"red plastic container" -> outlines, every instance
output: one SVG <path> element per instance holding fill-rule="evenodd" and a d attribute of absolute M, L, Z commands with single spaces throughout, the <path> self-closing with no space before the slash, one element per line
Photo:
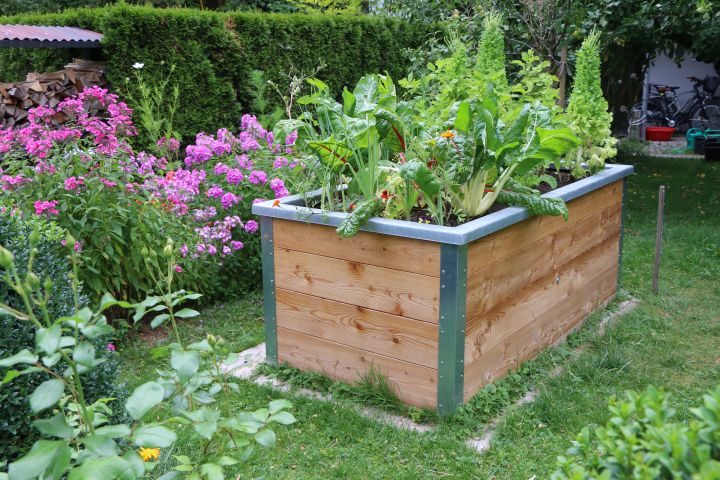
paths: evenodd
<path fill-rule="evenodd" d="M 646 140 L 651 141 L 670 141 L 676 129 L 672 127 L 652 127 L 648 126 L 650 127 L 646 127 Z"/>

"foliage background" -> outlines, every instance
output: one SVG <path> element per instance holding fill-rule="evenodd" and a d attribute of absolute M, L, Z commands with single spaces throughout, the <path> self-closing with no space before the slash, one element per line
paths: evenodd
<path fill-rule="evenodd" d="M 343 86 L 354 84 L 363 74 L 386 71 L 399 79 L 405 72 L 409 61 L 403 56 L 403 49 L 420 46 L 433 25 L 411 24 L 403 19 L 363 16 L 247 13 L 243 12 L 224 13 L 191 9 L 161 9 L 123 5 L 94 9 L 72 9 L 61 13 L 20 15 L 0 18 L 0 23 L 48 25 L 72 25 L 99 31 L 104 34 L 102 54 L 108 61 L 107 76 L 116 89 L 133 75 L 133 62 L 144 62 L 147 81 L 155 75 L 159 81 L 165 77 L 168 65 L 175 65 L 172 82 L 180 87 L 180 106 L 176 119 L 176 126 L 184 141 L 190 141 L 197 132 L 237 126 L 241 110 L 248 107 L 252 99 L 247 80 L 251 70 L 265 70 L 267 78 L 282 86 L 289 81 L 284 75 L 291 71 L 311 73 L 321 64 L 326 65 L 317 75 L 336 91 L 341 91 Z M 28 71 L 51 71 L 59 68 L 82 52 L 62 49 L 1 49 L 0 54 L 0 81 L 22 80 Z M 270 99 L 280 104 L 280 95 L 272 95 Z"/>

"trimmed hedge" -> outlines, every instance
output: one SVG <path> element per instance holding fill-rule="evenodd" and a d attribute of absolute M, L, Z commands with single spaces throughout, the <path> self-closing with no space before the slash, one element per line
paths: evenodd
<path fill-rule="evenodd" d="M 249 105 L 251 99 L 246 80 L 253 69 L 265 70 L 267 78 L 281 85 L 288 84 L 283 74 L 293 69 L 311 72 L 321 63 L 326 65 L 317 76 L 328 83 L 333 91 L 340 91 L 344 85 L 353 85 L 363 74 L 386 71 L 395 77 L 403 76 L 408 66 L 402 54 L 404 49 L 420 46 L 433 26 L 411 24 L 401 19 L 360 16 L 344 16 L 231 12 L 227 13 L 201 11 L 193 9 L 164 9 L 120 5 L 103 8 L 68 10 L 59 14 L 31 14 L 0 18 L 0 23 L 47 25 L 74 25 L 104 33 L 102 55 L 108 62 L 107 76 L 116 89 L 123 87 L 126 78 L 134 76 L 132 64 L 139 61 L 145 64 L 144 74 L 163 79 L 169 65 L 177 66 L 172 80 L 181 90 L 181 104 L 175 124 L 186 142 L 198 132 L 237 125 L 241 111 Z M 58 68 L 80 52 L 73 50 L 20 49 L 0 49 L 0 81 L 22 80 L 29 70 L 50 71 Z"/>

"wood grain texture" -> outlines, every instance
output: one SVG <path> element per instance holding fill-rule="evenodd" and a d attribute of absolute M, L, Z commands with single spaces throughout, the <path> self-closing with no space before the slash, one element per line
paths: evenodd
<path fill-rule="evenodd" d="M 275 284 L 277 288 L 306 294 L 359 306 L 392 314 L 433 323 L 438 323 L 439 297 L 439 278 L 317 255 L 275 247 Z"/>
<path fill-rule="evenodd" d="M 510 256 L 491 264 L 469 276 L 467 288 L 467 315 L 471 322 L 476 317 L 516 295 L 533 282 L 550 274 L 581 253 L 611 237 L 619 234 L 620 226 L 621 204 L 614 204 L 521 249 Z"/>
<path fill-rule="evenodd" d="M 557 271 L 531 284 L 504 303 L 490 311 L 468 322 L 465 344 L 465 364 L 469 365 L 487 354 L 497 346 L 505 344 L 511 336 L 531 324 L 544 313 L 565 302 L 579 291 L 583 291 L 586 286 L 610 267 L 617 269 L 617 262 L 619 235 L 617 234 L 573 259 Z M 578 301 L 585 299 L 577 297 Z"/>
<path fill-rule="evenodd" d="M 436 370 L 424 367 L 322 339 L 281 327 L 278 328 L 279 361 L 287 363 L 297 368 L 321 373 L 331 378 L 350 383 L 354 383 L 373 366 L 383 374 L 403 402 L 420 407 L 434 408 L 436 404 L 437 390 Z"/>
<path fill-rule="evenodd" d="M 491 264 L 509 256 L 525 247 L 541 240 L 549 235 L 612 205 L 621 203 L 623 184 L 621 180 L 582 196 L 568 203 L 569 217 L 567 222 L 562 217 L 550 216 L 535 216 L 471 243 L 468 249 L 468 271 L 469 275 Z"/>
<path fill-rule="evenodd" d="M 435 369 L 438 363 L 438 328 L 435 324 L 389 314 L 361 307 L 281 289 L 277 289 L 277 326 L 292 330 L 323 339 Z"/>
<path fill-rule="evenodd" d="M 355 237 L 348 239 L 339 238 L 333 227 L 286 220 L 274 219 L 274 240 L 276 246 L 283 248 L 366 264 L 384 267 L 438 277 L 440 270 L 440 247 L 438 243 L 361 231 Z"/>
<path fill-rule="evenodd" d="M 616 263 L 591 281 L 585 283 L 583 287 L 563 301 L 558 303 L 478 359 L 465 366 L 464 402 L 468 400 L 480 389 L 489 383 L 502 377 L 510 370 L 517 369 L 524 362 L 537 356 L 544 348 L 557 342 L 580 324 L 589 314 L 612 298 L 616 288 L 617 272 Z"/>

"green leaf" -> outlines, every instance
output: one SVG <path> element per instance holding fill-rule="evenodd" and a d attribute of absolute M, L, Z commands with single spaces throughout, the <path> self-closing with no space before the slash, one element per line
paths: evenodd
<path fill-rule="evenodd" d="M 16 354 L 10 357 L 3 358 L 0 362 L 0 367 L 10 367 L 20 363 L 29 364 L 34 364 L 38 361 L 38 356 L 32 353 L 28 349 L 24 349 Z"/>
<path fill-rule="evenodd" d="M 63 381 L 58 379 L 51 379 L 40 384 L 31 395 L 29 400 L 31 409 L 35 414 L 57 404 L 63 394 L 65 389 L 65 385 Z"/>
<path fill-rule="evenodd" d="M 233 458 L 227 456 L 223 456 L 218 460 L 218 464 L 222 466 L 230 466 L 239 463 L 239 461 Z"/>
<path fill-rule="evenodd" d="M 335 171 L 340 171 L 353 155 L 353 151 L 348 146 L 341 142 L 336 141 L 331 137 L 322 141 L 311 141 L 307 143 L 308 147 L 315 151 L 322 163 Z"/>
<path fill-rule="evenodd" d="M 466 133 L 470 132 L 472 115 L 470 102 L 465 99 L 458 107 L 456 116 L 454 124 L 455 129 Z"/>
<path fill-rule="evenodd" d="M 177 439 L 175 432 L 163 426 L 157 425 L 147 425 L 138 428 L 132 436 L 132 440 L 137 446 L 153 448 L 166 448 L 171 446 Z"/>
<path fill-rule="evenodd" d="M 541 148 L 549 150 L 559 156 L 563 155 L 578 146 L 582 142 L 573 133 L 569 128 L 553 129 L 536 128 L 539 138 Z"/>
<path fill-rule="evenodd" d="M 356 103 L 356 96 L 352 93 L 345 87 L 342 92 L 343 104 L 343 113 L 348 116 L 354 116 Z"/>
<path fill-rule="evenodd" d="M 87 449 L 89 451 L 95 455 L 101 457 L 108 457 L 118 455 L 118 449 L 114 440 L 109 437 L 95 434 L 88 436 L 83 439 L 83 443 Z"/>
<path fill-rule="evenodd" d="M 44 435 L 50 437 L 57 437 L 63 439 L 70 439 L 73 435 L 73 429 L 66 423 L 64 415 L 61 412 L 50 418 L 35 420 L 32 424 Z"/>
<path fill-rule="evenodd" d="M 17 370 L 8 370 L 5 375 L 0 385 L 4 385 L 10 382 L 14 379 L 21 375 L 21 372 Z"/>
<path fill-rule="evenodd" d="M 164 313 L 154 317 L 150 324 L 153 329 L 163 324 L 166 320 L 170 318 L 170 314 Z"/>
<path fill-rule="evenodd" d="M 200 466 L 200 473 L 209 480 L 224 480 L 224 476 L 222 468 L 220 465 L 209 463 Z"/>
<path fill-rule="evenodd" d="M 282 411 L 281 412 L 271 415 L 268 420 L 268 423 L 273 422 L 279 423 L 283 425 L 288 425 L 292 424 L 296 422 L 296 419 L 290 412 Z"/>
<path fill-rule="evenodd" d="M 130 479 L 134 478 L 134 468 L 132 463 L 118 456 L 111 456 L 98 459 L 89 459 L 84 461 L 80 467 L 72 470 L 68 476 L 68 480 L 103 480 Z"/>
<path fill-rule="evenodd" d="M 60 339 L 62 335 L 62 330 L 61 325 L 58 324 L 48 328 L 39 328 L 36 332 L 36 347 L 48 355 L 51 355 L 57 351 L 60 345 Z"/>
<path fill-rule="evenodd" d="M 164 397 L 164 390 L 162 386 L 156 382 L 148 382 L 135 389 L 135 390 L 128 399 L 125 406 L 126 410 L 130 416 L 136 420 L 140 419 L 148 412 L 157 405 L 163 401 Z"/>
<path fill-rule="evenodd" d="M 123 301 L 119 301 L 115 299 L 113 295 L 109 293 L 105 293 L 102 298 L 100 302 L 100 311 L 103 311 L 113 306 L 119 306 L 123 308 L 130 308 L 133 306 L 127 302 Z"/>
<path fill-rule="evenodd" d="M 374 198 L 360 202 L 357 205 L 339 225 L 336 230 L 339 236 L 343 238 L 350 238 L 356 235 L 360 229 L 368 220 L 382 209 L 382 201 L 375 197 Z"/>
<path fill-rule="evenodd" d="M 198 352 L 194 351 L 180 350 L 173 350 L 171 354 L 171 360 L 170 360 L 172 368 L 176 371 L 182 383 L 184 383 L 198 371 L 200 363 L 200 358 Z"/>
<path fill-rule="evenodd" d="M 184 318 L 190 318 L 195 317 L 200 315 L 201 314 L 197 311 L 192 309 L 186 308 L 184 308 L 179 311 L 175 313 L 175 317 Z"/>
<path fill-rule="evenodd" d="M 274 432 L 270 429 L 267 428 L 262 430 L 255 434 L 255 438 L 256 442 L 265 447 L 271 447 L 275 445 L 276 441 L 276 436 Z"/>
<path fill-rule="evenodd" d="M 97 435 L 101 435 L 112 438 L 117 438 L 126 437 L 131 434 L 131 430 L 129 426 L 125 424 L 119 424 L 115 425 L 110 425 L 101 427 L 94 430 Z"/>
<path fill-rule="evenodd" d="M 425 194 L 431 197 L 435 197 L 440 192 L 442 185 L 436 176 L 426 164 L 420 161 L 414 160 L 401 165 L 399 169 L 399 174 L 405 181 L 414 181 Z"/>
<path fill-rule="evenodd" d="M 290 409 L 294 406 L 290 401 L 284 399 L 272 400 L 268 405 L 268 409 L 270 414 L 275 414 L 281 411 L 281 410 Z"/>
<path fill-rule="evenodd" d="M 8 469 L 9 477 L 14 480 L 30 480 L 38 477 L 43 474 L 54 461 L 58 461 L 58 467 L 62 466 L 62 461 L 66 454 L 65 450 L 70 450 L 64 441 L 58 441 L 40 440 L 35 443 L 28 454 L 14 462 L 10 464 Z"/>
<path fill-rule="evenodd" d="M 87 341 L 83 341 L 74 348 L 73 353 L 73 359 L 79 364 L 89 368 L 93 367 L 96 363 L 95 354 L 95 349 L 94 345 Z"/>
<path fill-rule="evenodd" d="M 567 220 L 568 216 L 568 212 L 566 204 L 561 198 L 543 197 L 537 195 L 515 192 L 501 192 L 497 199 L 501 203 L 512 205 L 518 205 L 526 207 L 536 214 L 543 215 L 550 215 L 557 216 L 561 215 Z"/>

